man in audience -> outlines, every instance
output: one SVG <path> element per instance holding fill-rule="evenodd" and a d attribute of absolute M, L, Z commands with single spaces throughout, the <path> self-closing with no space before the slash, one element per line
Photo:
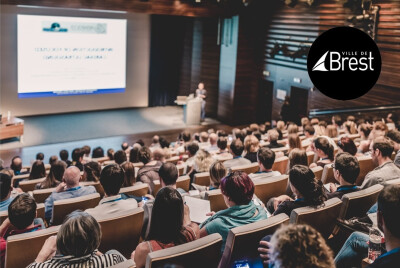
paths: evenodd
<path fill-rule="evenodd" d="M 84 152 L 83 151 L 81 148 L 75 148 L 72 152 L 72 161 L 71 165 L 74 166 L 75 166 L 81 171 L 83 171 L 83 164 L 82 164 Z"/>
<path fill-rule="evenodd" d="M 141 147 L 138 153 L 138 160 L 144 164 L 144 166 L 139 169 L 137 175 L 137 181 L 141 181 L 148 184 L 150 189 L 150 194 L 152 194 L 154 189 L 154 180 L 159 180 L 159 175 L 158 171 L 162 164 L 162 162 L 156 160 L 152 160 L 152 153 L 148 147 L 144 146 L 142 147 Z"/>
<path fill-rule="evenodd" d="M 40 152 L 36 154 L 36 160 L 38 160 L 43 161 L 44 159 L 44 154 Z"/>
<path fill-rule="evenodd" d="M 232 157 L 232 155 L 228 152 L 227 147 L 228 140 L 227 137 L 222 136 L 218 138 L 217 145 L 219 150 L 216 152 L 215 157 L 217 159 L 224 159 Z"/>
<path fill-rule="evenodd" d="M 369 172 L 365 177 L 364 181 L 361 186 L 362 189 L 365 189 L 371 186 L 376 184 L 380 184 L 385 185 L 387 181 L 400 178 L 400 169 L 395 165 L 391 159 L 391 156 L 394 149 L 392 142 L 386 138 L 382 137 L 379 137 L 371 142 L 370 147 L 371 156 L 373 161 L 375 165 L 379 165 L 375 169 Z"/>
<path fill-rule="evenodd" d="M 277 148 L 284 147 L 284 145 L 280 143 L 276 142 L 278 141 L 279 134 L 277 130 L 273 129 L 267 132 L 269 142 L 270 143 L 266 146 L 271 149 L 273 148 Z"/>
<path fill-rule="evenodd" d="M 91 151 L 91 147 L 87 145 L 86 145 L 82 147 L 82 150 L 84 154 L 83 157 L 83 163 L 87 163 L 91 161 L 92 160 L 90 156 Z"/>
<path fill-rule="evenodd" d="M 200 139 L 199 148 L 201 149 L 205 149 L 209 147 L 210 145 L 209 140 L 208 142 L 209 136 L 210 135 L 206 132 L 204 131 L 200 133 Z"/>
<path fill-rule="evenodd" d="M 127 142 L 123 142 L 121 145 L 121 149 L 125 152 L 128 153 L 130 148 L 129 144 Z"/>
<path fill-rule="evenodd" d="M 181 141 L 177 143 L 176 147 L 176 151 L 180 153 L 184 153 L 186 149 L 186 146 L 190 143 L 191 137 L 190 131 L 186 130 L 181 133 Z"/>
<path fill-rule="evenodd" d="M 77 167 L 71 166 L 65 170 L 63 177 L 63 183 L 62 181 L 45 201 L 45 216 L 46 220 L 50 220 L 52 216 L 52 213 L 54 201 L 78 197 L 94 193 L 96 193 L 96 189 L 92 186 L 87 186 L 83 187 L 78 184 L 81 178 L 80 171 Z"/>
<path fill-rule="evenodd" d="M 160 136 L 157 135 L 153 136 L 152 141 L 152 143 L 149 148 L 152 152 L 157 148 L 161 148 L 161 146 L 159 142 L 159 137 Z"/>
<path fill-rule="evenodd" d="M 184 174 L 186 174 L 194 165 L 195 155 L 199 149 L 199 146 L 197 142 L 192 142 L 186 146 L 186 152 L 188 156 L 188 158 L 185 163 L 184 161 L 185 167 Z"/>
<path fill-rule="evenodd" d="M 56 162 L 58 161 L 58 156 L 54 155 L 52 155 L 49 159 L 49 164 L 52 165 Z"/>
<path fill-rule="evenodd" d="M 239 166 L 244 165 L 251 164 L 251 161 L 247 159 L 242 157 L 242 155 L 244 148 L 243 142 L 239 139 L 236 139 L 231 143 L 230 148 L 230 153 L 232 154 L 233 158 L 233 159 L 225 161 L 224 164 L 224 165 L 227 169 L 231 168 L 235 166 Z"/>
<path fill-rule="evenodd" d="M 99 205 L 94 208 L 88 209 L 87 208 L 86 212 L 92 215 L 97 220 L 107 217 L 122 211 L 130 211 L 138 207 L 137 201 L 133 198 L 123 199 L 119 193 L 119 192 L 124 181 L 124 172 L 122 168 L 117 164 L 112 164 L 105 167 L 101 172 L 100 178 L 100 182 L 104 190 L 105 194 L 104 198 L 100 201 Z"/>
<path fill-rule="evenodd" d="M 16 156 L 12 158 L 11 162 L 11 166 L 10 166 L 13 171 L 14 171 L 14 175 L 19 175 L 26 174 L 30 173 L 26 171 L 21 172 L 22 168 L 22 159 L 18 156 Z"/>
<path fill-rule="evenodd" d="M 12 178 L 8 174 L 0 173 L 0 211 L 5 211 L 7 210 L 10 203 L 12 202 L 13 198 L 11 197 L 11 193 L 13 189 L 12 184 L 11 186 Z"/>
<path fill-rule="evenodd" d="M 69 155 L 68 151 L 63 149 L 63 151 L 62 149 L 59 153 L 60 159 L 66 163 L 68 167 L 70 166 L 72 162 L 69 160 L 68 159 Z"/>
<path fill-rule="evenodd" d="M 302 145 L 305 147 L 306 146 L 310 146 L 312 142 L 313 142 L 316 137 L 315 136 L 315 130 L 313 126 L 311 125 L 307 125 L 303 127 L 303 131 L 306 138 L 302 141 Z"/>
<path fill-rule="evenodd" d="M 396 154 L 394 161 L 395 165 L 400 168 L 400 132 L 396 130 L 389 130 L 387 134 L 387 138 L 388 138 L 393 142 L 394 146 L 394 151 Z"/>
<path fill-rule="evenodd" d="M 154 161 L 165 162 L 165 153 L 164 149 L 160 148 L 157 148 L 152 152 L 153 158 Z"/>
<path fill-rule="evenodd" d="M 216 153 L 218 150 L 217 142 L 218 138 L 218 135 L 215 133 L 211 133 L 209 136 L 209 138 L 210 146 L 206 148 L 207 151 L 212 154 Z"/>
<path fill-rule="evenodd" d="M 272 168 L 273 164 L 275 160 L 275 153 L 269 148 L 265 147 L 262 147 L 258 150 L 257 155 L 257 159 L 260 169 L 261 170 L 257 172 L 252 174 L 249 174 L 249 176 L 253 181 L 261 179 L 266 179 L 272 177 L 281 175 L 282 174 L 278 171 L 273 171 Z"/>
<path fill-rule="evenodd" d="M 327 195 L 328 199 L 332 198 L 337 197 L 341 199 L 343 195 L 349 193 L 354 192 L 360 190 L 355 184 L 357 178 L 360 172 L 359 162 L 358 162 L 357 158 L 348 153 L 338 153 L 335 158 L 333 166 L 334 176 L 337 182 L 341 185 L 338 188 L 334 183 L 330 183 L 329 187 L 330 191 Z"/>
<path fill-rule="evenodd" d="M 119 164 L 120 166 L 123 162 L 127 161 L 127 157 L 125 151 L 121 150 L 118 150 L 118 151 L 114 153 L 114 157 L 115 163 Z"/>

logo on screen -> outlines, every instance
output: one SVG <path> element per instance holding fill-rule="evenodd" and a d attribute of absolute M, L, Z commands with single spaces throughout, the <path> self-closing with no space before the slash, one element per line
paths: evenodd
<path fill-rule="evenodd" d="M 310 49 L 307 60 L 307 67 L 310 78 L 316 88 L 329 97 L 340 100 L 348 100 L 360 97 L 367 93 L 375 84 L 379 77 L 381 70 L 381 58 L 379 50 L 373 39 L 368 35 L 362 31 L 355 28 L 347 27 L 338 27 L 329 30 L 320 35 L 314 42 Z"/>
<path fill-rule="evenodd" d="M 66 28 L 61 28 L 60 23 L 56 22 L 53 22 L 50 27 L 46 28 L 44 26 L 43 31 L 50 32 L 66 32 L 69 30 Z"/>

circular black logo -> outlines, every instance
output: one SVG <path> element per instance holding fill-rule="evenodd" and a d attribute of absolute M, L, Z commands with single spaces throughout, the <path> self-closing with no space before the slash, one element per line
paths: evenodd
<path fill-rule="evenodd" d="M 348 100 L 360 97 L 367 93 L 375 84 L 379 77 L 381 70 L 381 58 L 379 50 L 373 39 L 368 35 L 359 29 L 348 27 L 338 27 L 329 30 L 320 35 L 314 42 L 310 49 L 307 60 L 307 67 L 310 78 L 316 88 L 329 97 L 340 100 Z"/>

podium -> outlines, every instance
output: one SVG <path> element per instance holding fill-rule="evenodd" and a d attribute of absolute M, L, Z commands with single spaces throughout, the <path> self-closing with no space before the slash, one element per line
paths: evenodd
<path fill-rule="evenodd" d="M 202 99 L 200 98 L 194 98 L 192 93 L 189 97 L 183 96 L 178 96 L 176 101 L 174 102 L 176 103 L 183 106 L 183 116 L 185 124 L 190 125 L 198 125 L 200 124 L 201 116 L 201 109 Z"/>

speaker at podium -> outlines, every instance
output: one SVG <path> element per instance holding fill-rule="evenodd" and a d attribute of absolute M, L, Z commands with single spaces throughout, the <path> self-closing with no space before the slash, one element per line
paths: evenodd
<path fill-rule="evenodd" d="M 190 125 L 198 125 L 200 124 L 201 116 L 201 109 L 202 99 L 200 98 L 194 97 L 194 94 L 190 94 L 189 96 L 177 96 L 177 98 L 174 102 L 178 105 L 182 105 L 183 107 L 183 115 L 185 124 Z"/>

